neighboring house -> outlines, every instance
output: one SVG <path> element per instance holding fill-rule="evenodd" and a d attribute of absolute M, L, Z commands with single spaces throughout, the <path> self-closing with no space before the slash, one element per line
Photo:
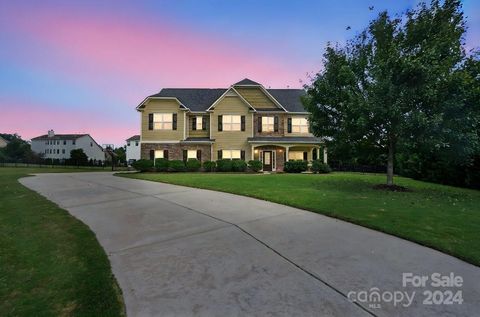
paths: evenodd
<path fill-rule="evenodd" d="M 266 89 L 260 84 L 248 79 L 245 79 L 225 89 L 171 88 L 164 88 L 157 94 L 145 98 L 136 108 L 141 114 L 141 157 L 145 159 L 163 158 L 184 160 L 196 158 L 202 161 L 224 159 L 261 160 L 265 171 L 276 171 L 283 170 L 285 160 L 311 160 L 319 158 L 323 143 L 322 139 L 314 136 L 309 132 L 308 113 L 304 109 L 300 99 L 304 92 L 300 89 Z"/>
<path fill-rule="evenodd" d="M 74 149 L 82 149 L 89 159 L 100 161 L 105 161 L 105 154 L 103 148 L 88 134 L 55 134 L 53 130 L 49 130 L 48 134 L 33 138 L 32 137 L 31 144 L 32 151 L 43 155 L 44 158 L 64 160 L 70 158 L 70 151 Z"/>
<path fill-rule="evenodd" d="M 140 142 L 140 135 L 134 135 L 126 140 L 126 160 L 128 164 L 130 164 L 135 161 L 140 159 L 141 155 L 140 154 L 140 147 L 141 149 Z"/>
<path fill-rule="evenodd" d="M 0 148 L 6 147 L 8 143 L 8 141 L 4 139 L 4 138 L 0 136 Z"/>

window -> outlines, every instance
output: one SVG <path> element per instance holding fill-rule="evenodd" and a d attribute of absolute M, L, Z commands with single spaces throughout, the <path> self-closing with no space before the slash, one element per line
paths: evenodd
<path fill-rule="evenodd" d="M 66 145 L 66 140 L 64 140 L 63 143 L 63 145 Z"/>
<path fill-rule="evenodd" d="M 154 113 L 153 116 L 153 121 L 154 127 L 153 125 L 154 130 L 172 130 L 173 128 L 173 114 L 171 113 Z"/>
<path fill-rule="evenodd" d="M 62 154 L 65 154 L 65 149 L 62 149 Z"/>
<path fill-rule="evenodd" d="M 93 147 L 93 142 L 90 142 L 90 146 Z"/>
<path fill-rule="evenodd" d="M 197 150 L 188 150 L 187 153 L 187 159 L 188 159 L 192 158 L 197 159 Z"/>
<path fill-rule="evenodd" d="M 274 130 L 274 117 L 262 117 L 262 130 L 260 131 L 265 132 L 273 132 Z"/>
<path fill-rule="evenodd" d="M 162 150 L 155 150 L 155 159 L 160 158 L 164 158 L 164 151 Z"/>
<path fill-rule="evenodd" d="M 76 140 L 72 140 L 72 145 L 75 145 L 76 144 Z"/>
<path fill-rule="evenodd" d="M 127 142 L 127 146 L 130 146 L 130 142 Z"/>
<path fill-rule="evenodd" d="M 308 122 L 306 118 L 292 118 L 292 132 L 295 133 L 308 133 Z"/>
<path fill-rule="evenodd" d="M 304 158 L 304 152 L 302 151 L 289 151 L 288 156 L 288 160 L 303 160 Z"/>
<path fill-rule="evenodd" d="M 223 131 L 240 131 L 241 129 L 241 116 L 239 115 L 223 115 L 222 121 L 223 125 Z"/>
<path fill-rule="evenodd" d="M 139 144 L 139 142 L 137 140 L 135 143 L 135 146 L 138 146 Z"/>
<path fill-rule="evenodd" d="M 196 119 L 196 130 L 202 130 L 203 126 L 203 117 L 201 116 L 197 116 Z"/>
<path fill-rule="evenodd" d="M 57 149 L 57 154 L 60 154 L 60 149 Z"/>
<path fill-rule="evenodd" d="M 222 159 L 240 159 L 241 157 L 241 150 L 223 150 L 222 153 Z"/>

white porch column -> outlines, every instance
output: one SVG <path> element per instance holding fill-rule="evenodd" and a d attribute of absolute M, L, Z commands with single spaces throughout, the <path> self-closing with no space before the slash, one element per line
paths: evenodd
<path fill-rule="evenodd" d="M 323 161 L 326 165 L 328 163 L 327 148 L 328 147 L 324 146 L 323 151 Z"/>
<path fill-rule="evenodd" d="M 254 160 L 254 148 L 255 148 L 253 144 L 251 147 L 251 160 Z"/>
<path fill-rule="evenodd" d="M 288 161 L 289 154 L 289 150 L 290 146 L 285 146 L 285 151 L 286 151 L 285 155 L 286 153 L 285 162 Z"/>

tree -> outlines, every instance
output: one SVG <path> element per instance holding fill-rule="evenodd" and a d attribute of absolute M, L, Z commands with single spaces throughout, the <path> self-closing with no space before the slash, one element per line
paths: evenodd
<path fill-rule="evenodd" d="M 316 75 L 311 85 L 306 87 L 307 95 L 303 100 L 305 108 L 311 112 L 311 127 L 314 134 L 326 137 L 328 143 L 338 144 L 348 143 L 354 148 L 369 146 L 386 154 L 387 160 L 387 185 L 393 185 L 394 163 L 397 146 L 406 144 L 415 150 L 423 147 L 461 149 L 462 155 L 457 156 L 457 160 L 468 160 L 472 153 L 478 153 L 479 134 L 473 129 L 478 129 L 478 117 L 469 117 L 470 109 L 476 105 L 468 100 L 472 84 L 478 91 L 478 66 L 465 68 L 467 64 L 479 62 L 475 54 L 467 56 L 463 47 L 463 36 L 466 30 L 460 0 L 446 0 L 442 3 L 433 0 L 429 6 L 422 4 L 400 16 L 392 18 L 384 11 L 362 32 L 343 47 L 328 44 L 324 58 L 324 69 Z M 465 121 L 466 125 L 458 124 Z"/>
<path fill-rule="evenodd" d="M 31 147 L 29 143 L 21 138 L 18 134 L 0 134 L 4 139 L 8 141 L 8 145 L 0 150 L 1 154 L 0 155 L 3 159 L 18 161 L 25 161 L 30 159 L 35 156 L 31 149 Z"/>
<path fill-rule="evenodd" d="M 88 156 L 84 153 L 83 149 L 74 149 L 70 151 L 70 159 L 72 162 L 74 164 L 78 166 L 81 165 L 86 165 L 88 162 Z"/>
<path fill-rule="evenodd" d="M 114 151 L 117 156 L 117 158 L 118 162 L 123 163 L 127 162 L 126 161 L 126 149 L 124 145 L 123 147 L 114 148 L 116 149 Z"/>

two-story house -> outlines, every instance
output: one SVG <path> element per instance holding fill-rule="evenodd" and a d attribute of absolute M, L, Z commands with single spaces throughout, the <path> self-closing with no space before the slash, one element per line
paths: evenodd
<path fill-rule="evenodd" d="M 300 89 L 267 89 L 260 84 L 247 78 L 225 89 L 169 88 L 162 89 L 159 93 L 145 98 L 136 108 L 141 114 L 141 157 L 145 159 L 163 158 L 185 160 L 195 157 L 201 161 L 223 159 L 261 160 L 265 171 L 282 171 L 285 160 L 311 160 L 319 158 L 323 143 L 322 139 L 314 136 L 309 132 L 308 113 L 304 109 L 300 99 L 304 92 Z"/>

